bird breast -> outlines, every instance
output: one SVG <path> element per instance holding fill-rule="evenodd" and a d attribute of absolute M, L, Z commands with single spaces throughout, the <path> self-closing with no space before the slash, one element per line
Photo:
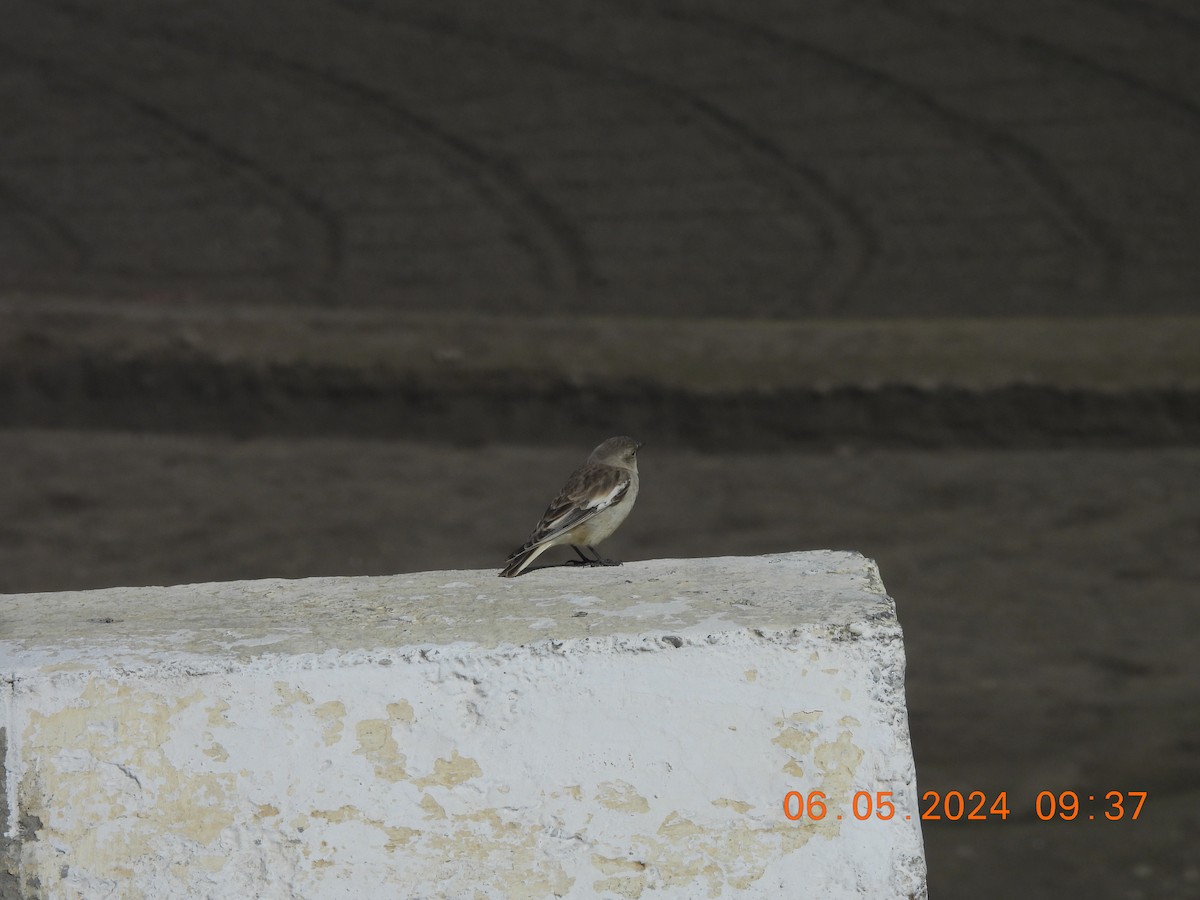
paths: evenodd
<path fill-rule="evenodd" d="M 615 505 L 598 513 L 579 528 L 577 532 L 571 535 L 571 543 L 586 546 L 598 544 L 609 536 L 621 525 L 632 509 L 638 493 L 639 485 L 638 475 L 635 471 L 631 477 L 631 482 L 625 496 Z"/>

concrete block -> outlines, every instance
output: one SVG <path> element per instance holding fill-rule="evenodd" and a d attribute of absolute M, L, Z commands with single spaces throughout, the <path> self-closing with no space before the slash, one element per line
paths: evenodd
<path fill-rule="evenodd" d="M 856 554 L 824 551 L 745 558 L 646 561 L 615 568 L 554 568 L 506 581 L 490 571 L 448 571 L 381 577 L 259 581 L 0 597 L 0 734 L 3 738 L 4 841 L 0 896 L 61 898 L 668 897 L 924 897 L 925 869 L 904 695 L 902 634 L 874 563 Z M 824 792 L 826 815 L 788 818 L 784 798 Z M 881 818 L 881 798 L 895 804 L 891 818 Z"/>

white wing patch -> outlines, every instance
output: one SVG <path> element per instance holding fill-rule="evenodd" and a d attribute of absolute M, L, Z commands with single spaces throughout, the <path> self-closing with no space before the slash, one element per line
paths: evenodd
<path fill-rule="evenodd" d="M 624 494 L 628 487 L 628 481 L 622 481 L 617 485 L 608 493 L 602 496 L 591 498 L 584 508 L 588 510 L 593 510 L 600 511 L 611 505 L 618 498 Z"/>

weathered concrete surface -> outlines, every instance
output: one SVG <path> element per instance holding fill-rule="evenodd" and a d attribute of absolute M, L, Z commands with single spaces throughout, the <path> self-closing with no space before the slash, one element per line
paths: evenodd
<path fill-rule="evenodd" d="M 747 558 L 652 561 L 611 569 L 550 569 L 507 583 L 490 571 L 451 571 L 378 578 L 267 581 L 0 597 L 0 667 L 11 680 L 2 684 L 7 828 L 12 839 L 7 889 L 34 896 L 358 897 L 384 890 L 394 896 L 922 896 L 924 867 L 903 691 L 904 659 L 899 626 L 874 564 L 854 553 L 818 552 Z M 820 822 L 786 819 L 782 799 L 790 791 L 825 791 L 830 813 Z M 893 791 L 897 814 L 889 821 L 855 819 L 849 807 L 857 791 Z"/>

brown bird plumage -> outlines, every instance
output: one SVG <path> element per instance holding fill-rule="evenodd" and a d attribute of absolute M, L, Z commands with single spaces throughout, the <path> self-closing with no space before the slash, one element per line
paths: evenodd
<path fill-rule="evenodd" d="M 616 564 L 609 560 L 601 559 L 594 547 L 614 532 L 631 510 L 639 488 L 636 454 L 641 444 L 628 437 L 620 436 L 606 440 L 593 451 L 586 462 L 569 477 L 564 487 L 550 504 L 538 524 L 523 545 L 511 554 L 500 575 L 507 578 L 519 575 L 543 552 L 553 546 L 570 544 L 585 562 L 592 564 Z M 581 546 L 590 549 L 596 558 L 591 560 L 582 553 Z"/>

